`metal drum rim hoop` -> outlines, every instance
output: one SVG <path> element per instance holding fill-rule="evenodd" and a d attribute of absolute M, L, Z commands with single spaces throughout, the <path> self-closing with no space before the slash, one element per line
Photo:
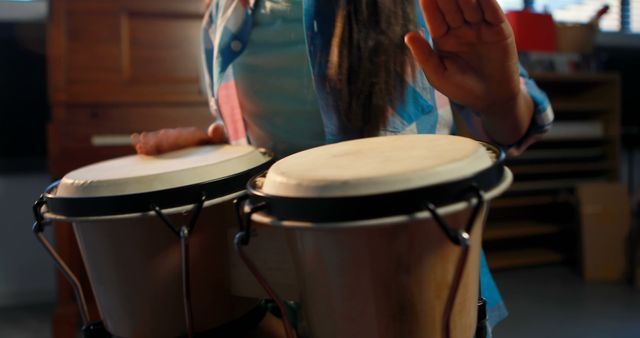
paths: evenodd
<path fill-rule="evenodd" d="M 153 204 L 164 210 L 191 205 L 198 204 L 204 192 L 209 200 L 226 196 L 242 190 L 248 180 L 257 174 L 264 171 L 272 164 L 272 159 L 253 168 L 234 174 L 203 182 L 170 188 L 144 192 L 119 195 L 83 197 L 66 197 L 56 196 L 53 192 L 55 187 L 59 185 L 60 181 L 56 182 L 55 186 L 52 184 L 43 195 L 50 213 L 70 219 L 74 218 L 116 216 L 128 214 L 150 213 L 149 206 Z"/>
<path fill-rule="evenodd" d="M 492 165 L 468 177 L 435 185 L 423 186 L 408 190 L 358 196 L 316 197 L 294 197 L 275 195 L 264 192 L 258 184 L 259 180 L 265 178 L 267 174 L 266 170 L 250 179 L 247 184 L 246 189 L 252 200 L 267 202 L 266 212 L 274 218 L 283 221 L 294 221 L 324 223 L 345 222 L 411 214 L 424 211 L 424 196 L 430 196 L 429 202 L 438 207 L 449 205 L 460 201 L 460 197 L 469 191 L 469 186 L 475 186 L 481 191 L 487 192 L 498 186 L 503 179 L 505 170 L 504 166 L 505 152 L 491 145 L 480 143 L 486 148 L 496 154 L 497 158 Z"/>

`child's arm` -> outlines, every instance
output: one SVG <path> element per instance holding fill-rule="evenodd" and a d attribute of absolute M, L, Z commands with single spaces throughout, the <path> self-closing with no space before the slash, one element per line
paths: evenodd
<path fill-rule="evenodd" d="M 501 9 L 495 0 L 421 0 L 421 5 L 433 42 L 433 47 L 417 32 L 408 33 L 405 38 L 406 43 L 432 85 L 453 101 L 481 114 L 485 131 L 498 144 L 511 145 L 519 141 L 525 134 L 531 123 L 534 111 L 533 101 L 527 91 L 522 89 L 520 82 L 518 59 L 512 31 Z"/>

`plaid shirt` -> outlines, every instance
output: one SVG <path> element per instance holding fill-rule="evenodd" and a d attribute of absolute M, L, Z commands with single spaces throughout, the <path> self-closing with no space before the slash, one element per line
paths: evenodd
<path fill-rule="evenodd" d="M 204 19 L 203 28 L 203 58 L 206 84 L 211 112 L 224 123 L 230 144 L 245 144 L 249 142 L 243 118 L 233 70 L 233 62 L 242 53 L 248 42 L 252 26 L 252 16 L 256 0 L 218 0 L 213 2 Z M 396 107 L 389 107 L 394 111 L 379 134 L 450 134 L 455 132 L 452 109 L 458 114 L 474 137 L 480 140 L 490 141 L 482 126 L 479 114 L 465 107 L 453 103 L 430 85 L 422 72 L 418 71 L 408 84 L 404 102 Z M 327 143 L 337 142 L 350 137 L 340 133 L 326 79 L 327 63 L 336 12 L 333 2 L 309 0 L 303 0 L 304 25 L 310 63 Z M 535 109 L 532 121 L 526 135 L 509 149 L 516 154 L 520 152 L 548 130 L 553 120 L 553 112 L 546 96 L 529 77 L 521 66 L 520 71 L 522 87 L 527 91 L 533 100 Z M 508 314 L 483 257 L 481 270 L 482 294 L 488 300 L 489 324 L 493 326 Z M 418 25 L 428 32 L 424 19 L 419 14 Z"/>
<path fill-rule="evenodd" d="M 233 144 L 248 144 L 247 134 L 241 111 L 233 69 L 233 61 L 243 52 L 251 34 L 253 9 L 256 0 L 219 0 L 214 2 L 206 14 L 203 25 L 203 58 L 205 73 L 205 80 L 211 112 L 224 122 L 229 140 Z M 452 111 L 452 106 L 472 135 L 477 139 L 492 142 L 482 127 L 480 115 L 463 106 L 450 102 L 448 98 L 433 88 L 418 67 L 418 73 L 409 81 L 404 101 L 396 107 L 389 107 L 393 112 L 380 133 L 381 135 L 398 134 L 450 134 L 455 132 Z M 330 4 L 322 1 L 304 0 L 304 27 L 309 50 L 309 59 L 320 108 L 327 144 L 350 138 L 340 132 L 331 96 L 327 87 L 326 70 L 334 24 L 335 8 Z M 535 109 L 532 121 L 526 135 L 518 142 L 510 147 L 516 153 L 520 152 L 548 130 L 553 120 L 553 112 L 546 96 L 528 76 L 521 66 L 520 71 L 522 87 L 527 91 L 533 100 Z M 420 15 L 418 24 L 428 33 L 423 19 Z"/>

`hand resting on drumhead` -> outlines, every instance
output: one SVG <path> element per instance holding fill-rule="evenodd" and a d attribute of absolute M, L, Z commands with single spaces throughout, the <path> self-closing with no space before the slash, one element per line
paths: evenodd
<path fill-rule="evenodd" d="M 136 133 L 131 136 L 132 145 L 138 154 L 145 155 L 157 155 L 172 151 L 205 144 L 217 144 L 226 142 L 226 137 L 223 124 L 218 123 L 214 123 L 208 127 L 208 131 L 195 127 L 170 128 L 149 132 Z"/>

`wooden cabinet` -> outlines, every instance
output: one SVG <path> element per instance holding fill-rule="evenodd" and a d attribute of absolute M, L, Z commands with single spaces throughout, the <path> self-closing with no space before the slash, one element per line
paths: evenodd
<path fill-rule="evenodd" d="M 134 132 L 159 129 L 164 127 L 197 126 L 205 128 L 212 120 L 199 81 L 201 24 L 203 15 L 203 0 L 51 0 L 48 27 L 48 47 L 47 60 L 50 104 L 52 108 L 51 120 L 48 127 L 48 147 L 50 172 L 53 178 L 60 178 L 73 169 L 105 159 L 133 153 L 132 147 L 128 145 L 128 135 Z M 73 294 L 65 279 L 58 277 L 58 302 L 53 322 L 54 338 L 66 338 L 75 336 L 80 324 Z M 63 257 L 79 275 L 88 289 L 88 285 L 71 226 L 58 224 L 54 227 L 57 248 Z M 93 319 L 98 316 L 93 306 Z"/>
<path fill-rule="evenodd" d="M 181 1 L 161 0 L 153 1 L 137 0 L 133 1 L 117 0 L 104 1 L 52 0 L 49 34 L 49 58 L 51 98 L 58 102 L 91 103 L 148 103 L 153 102 L 198 103 L 203 101 L 198 79 L 200 59 L 199 47 L 202 4 L 200 0 L 185 0 Z"/>
<path fill-rule="evenodd" d="M 579 239 L 579 221 L 575 188 L 582 182 L 618 180 L 620 161 L 620 83 L 617 74 L 578 74 L 568 75 L 545 73 L 531 74 L 540 87 L 549 95 L 556 117 L 552 130 L 541 140 L 519 157 L 509 159 L 507 164 L 515 176 L 515 183 L 505 195 L 493 202 L 484 240 L 490 267 L 495 268 L 516 267 L 578 259 Z"/>
<path fill-rule="evenodd" d="M 103 1 L 93 0 L 53 0 L 51 6 L 48 39 L 49 94 L 53 109 L 50 127 L 50 140 L 49 151 L 52 176 L 60 177 L 70 170 L 102 158 L 125 154 L 131 151 L 129 147 L 110 147 L 105 143 L 90 142 L 92 134 L 125 135 L 134 131 L 180 126 L 206 126 L 211 120 L 199 81 L 200 49 L 200 32 L 202 13 L 202 2 L 198 0 L 175 1 L 167 0 Z"/>

